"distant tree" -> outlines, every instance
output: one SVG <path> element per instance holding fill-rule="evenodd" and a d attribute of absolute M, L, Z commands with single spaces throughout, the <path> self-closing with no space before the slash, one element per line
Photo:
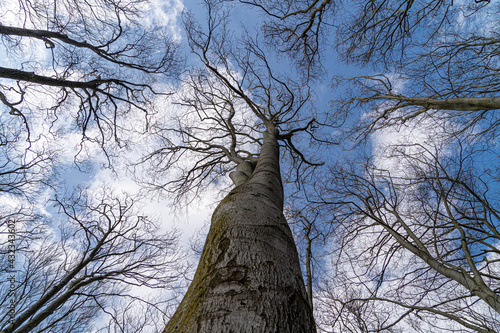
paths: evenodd
<path fill-rule="evenodd" d="M 153 89 L 153 82 L 163 75 L 171 76 L 177 72 L 179 63 L 176 46 L 169 34 L 164 28 L 152 28 L 154 24 L 145 22 L 145 10 L 149 5 L 149 1 L 100 1 L 58 0 L 50 2 L 21 0 L 16 2 L 5 2 L 0 8 L 1 19 L 0 32 L 5 60 L 0 69 L 0 101 L 12 117 L 18 117 L 26 129 L 28 138 L 31 123 L 40 117 L 56 122 L 59 118 L 71 119 L 72 128 L 80 130 L 84 139 L 92 140 L 103 146 L 106 140 L 119 140 L 119 131 L 123 124 L 118 123 L 119 117 L 134 108 L 144 111 L 145 118 L 153 110 L 152 95 L 165 92 Z M 97 129 L 94 133 L 89 129 Z"/>
<path fill-rule="evenodd" d="M 373 303 L 385 303 L 390 308 L 396 306 L 392 313 L 388 313 L 384 321 L 376 320 L 368 316 L 365 321 L 372 324 L 370 331 L 382 330 L 397 325 L 397 321 L 415 316 L 429 325 L 453 331 L 457 329 L 450 321 L 458 323 L 465 329 L 480 332 L 496 332 L 500 326 L 498 289 L 500 277 L 497 265 L 499 256 L 498 241 L 500 224 L 498 211 L 497 174 L 492 172 L 491 151 L 468 147 L 458 139 L 456 150 L 445 152 L 440 147 L 423 144 L 400 144 L 390 149 L 391 158 L 402 167 L 396 171 L 380 165 L 372 159 L 363 164 L 347 163 L 332 170 L 336 176 L 327 187 L 330 192 L 331 204 L 336 210 L 336 254 L 339 277 L 336 282 L 357 292 L 356 297 L 343 301 L 342 306 L 349 310 L 349 304 L 364 303 L 370 308 Z"/>
<path fill-rule="evenodd" d="M 8 261 L 10 239 L 2 242 L 2 281 L 0 285 L 0 332 L 10 333 L 55 331 L 60 332 L 86 332 L 90 330 L 130 332 L 140 332 L 149 326 L 154 327 L 156 321 L 160 327 L 166 316 L 164 299 L 148 299 L 144 292 L 153 288 L 159 289 L 172 288 L 183 275 L 184 267 L 176 241 L 177 235 L 172 232 L 162 235 L 158 231 L 158 224 L 145 216 L 140 216 L 131 196 L 115 196 L 109 188 L 103 188 L 101 193 L 89 193 L 83 190 L 74 196 L 60 200 L 56 198 L 53 202 L 57 211 L 50 217 L 33 215 L 26 209 L 2 215 L 2 225 L 12 225 L 15 230 L 15 259 L 12 263 Z M 134 308 L 141 309 L 145 311 L 140 317 L 127 312 Z M 135 287 L 143 289 L 141 293 L 133 292 Z"/>
<path fill-rule="evenodd" d="M 306 287 L 308 299 L 310 304 L 314 309 L 314 291 L 320 276 L 324 273 L 323 264 L 324 258 L 324 244 L 330 236 L 330 231 L 329 224 L 324 223 L 325 217 L 322 210 L 309 203 L 307 204 L 300 203 L 300 201 L 304 202 L 306 200 L 295 200 L 292 198 L 287 198 L 288 203 L 285 207 L 285 216 L 287 219 L 295 238 L 303 271 L 306 279 Z"/>
<path fill-rule="evenodd" d="M 67 150 L 80 139 L 80 150 L 75 158 L 83 172 L 89 162 L 86 150 L 96 144 L 111 162 L 111 154 L 121 154 L 114 148 L 127 146 L 130 131 L 145 132 L 151 115 L 155 112 L 155 97 L 172 93 L 164 88 L 168 79 L 175 79 L 181 61 L 171 32 L 151 20 L 146 14 L 151 5 L 149 1 L 82 1 L 78 0 L 30 1 L 3 1 L 0 5 L 0 194 L 0 249 L 2 257 L 0 271 L 0 332 L 88 332 L 92 330 L 106 332 L 149 332 L 162 330 L 168 315 L 168 289 L 174 288 L 184 268 L 174 232 L 162 233 L 157 221 L 142 215 L 134 197 L 115 193 L 108 187 L 98 194 L 87 189 L 70 196 L 59 173 L 68 167 Z M 14 247 L 16 252 L 15 273 L 8 260 Z M 156 298 L 144 295 L 154 289 L 158 292 Z M 12 228 L 15 224 L 15 239 L 10 238 Z M 136 293 L 136 288 L 142 288 L 143 294 Z M 8 282 L 14 274 L 14 283 Z"/>

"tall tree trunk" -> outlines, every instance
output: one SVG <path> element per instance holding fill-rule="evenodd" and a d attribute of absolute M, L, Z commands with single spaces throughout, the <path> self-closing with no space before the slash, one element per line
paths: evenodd
<path fill-rule="evenodd" d="M 307 299 L 296 248 L 291 232 L 283 214 L 283 192 L 279 164 L 279 147 L 274 130 L 264 133 L 264 141 L 258 161 L 250 179 L 233 190 L 224 198 L 213 213 L 211 226 L 195 276 L 183 300 L 163 333 L 230 333 L 260 333 L 291 332 L 303 333 L 316 332 L 313 316 Z"/>

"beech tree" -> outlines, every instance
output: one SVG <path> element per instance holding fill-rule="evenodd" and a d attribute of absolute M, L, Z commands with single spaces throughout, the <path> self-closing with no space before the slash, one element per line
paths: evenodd
<path fill-rule="evenodd" d="M 28 208 L 2 217 L 2 223 L 10 223 L 15 230 L 16 243 L 15 260 L 7 264 L 9 242 L 2 242 L 2 276 L 7 277 L 0 285 L 0 303 L 2 307 L 0 321 L 1 332 L 41 332 L 49 330 L 60 332 L 113 331 L 142 331 L 144 327 L 159 325 L 166 316 L 164 300 L 150 299 L 131 290 L 136 286 L 161 289 L 172 288 L 183 273 L 182 257 L 176 243 L 176 234 L 172 232 L 163 235 L 158 232 L 159 225 L 147 217 L 139 215 L 134 198 L 116 194 L 109 188 L 102 188 L 100 193 L 82 190 L 74 196 L 53 201 L 60 214 L 60 221 L 47 222 L 45 216 L 32 214 Z M 143 318 L 127 311 L 141 310 L 146 311 Z M 56 219 L 58 214 L 53 214 L 52 218 Z M 96 318 L 102 318 L 100 325 Z"/>
<path fill-rule="evenodd" d="M 335 257 L 331 277 L 327 277 L 316 303 L 320 309 L 317 316 L 319 326 L 327 331 L 339 329 L 352 332 L 397 331 L 408 325 L 419 332 L 436 330 L 493 332 L 498 330 L 498 312 L 494 303 L 498 296 L 495 265 L 498 221 L 486 211 L 496 211 L 497 196 L 494 190 L 498 177 L 497 168 L 482 166 L 498 159 L 496 140 L 498 125 L 498 56 L 498 5 L 487 1 L 382 1 L 240 1 L 262 9 L 267 18 L 264 28 L 267 38 L 281 51 L 289 55 L 308 71 L 332 53 L 334 44 L 342 60 L 387 73 L 352 77 L 333 77 L 333 86 L 338 93 L 332 96 L 331 124 L 336 124 L 338 137 L 346 147 L 372 153 L 352 154 L 331 168 L 333 176 L 328 186 L 318 183 L 323 192 L 331 190 L 331 195 L 318 196 L 318 202 L 331 207 L 335 229 Z M 421 131 L 433 134 L 432 139 Z M 400 140 L 388 139 L 399 136 Z"/>
<path fill-rule="evenodd" d="M 72 188 L 65 188 L 65 169 L 69 168 L 68 155 L 72 143 L 80 144 L 73 156 L 81 173 L 92 163 L 85 151 L 97 145 L 110 163 L 113 154 L 121 154 L 118 148 L 127 146 L 130 132 L 144 132 L 150 116 L 155 112 L 154 97 L 171 93 L 157 87 L 177 73 L 180 62 L 176 45 L 168 28 L 146 19 L 145 13 L 152 4 L 147 1 L 82 1 L 76 0 L 22 1 L 3 1 L 0 5 L 0 167 L 1 235 L 0 332 L 86 332 L 90 331 L 123 332 L 160 331 L 168 315 L 169 293 L 185 270 L 177 243 L 177 233 L 160 231 L 159 222 L 141 212 L 134 196 L 116 192 L 109 188 L 98 190 L 83 189 L 90 184 L 82 184 L 72 195 Z M 153 289 L 165 291 L 153 297 L 145 295 Z M 143 287 L 143 293 L 138 295 L 135 288 Z"/>
<path fill-rule="evenodd" d="M 191 70 L 184 83 L 185 88 L 176 99 L 180 109 L 173 126 L 169 127 L 162 124 L 152 127 L 160 147 L 145 156 L 143 162 L 152 163 L 151 172 L 161 172 L 150 185 L 159 189 L 185 195 L 196 195 L 210 184 L 221 184 L 229 172 L 234 187 L 213 212 L 210 228 L 193 281 L 177 310 L 163 332 L 316 332 L 315 324 L 305 288 L 296 247 L 289 227 L 283 214 L 284 196 L 280 158 L 280 154 L 294 171 L 287 176 L 290 182 L 299 181 L 318 164 L 311 155 L 307 156 L 300 151 L 297 143 L 304 138 L 315 138 L 318 121 L 308 103 L 308 88 L 275 71 L 257 41 L 245 33 L 240 39 L 229 31 L 229 13 L 224 7 L 211 1 L 205 1 L 208 18 L 206 27 L 199 26 L 189 14 L 184 20 L 191 49 L 205 67 Z M 172 168 L 178 164 L 177 174 Z M 168 171 L 171 180 L 165 180 Z"/>
<path fill-rule="evenodd" d="M 0 8 L 2 19 L 0 26 L 0 35 L 6 62 L 0 68 L 0 101 L 12 117 L 16 117 L 26 132 L 25 136 L 32 141 L 37 139 L 37 132 L 34 138 L 30 137 L 30 127 L 41 117 L 55 123 L 67 117 L 72 120 L 70 130 L 80 130 L 83 140 L 95 142 L 104 147 L 107 141 L 114 141 L 123 146 L 126 142 L 125 137 L 120 142 L 120 134 L 124 125 L 119 118 L 134 109 L 143 110 L 145 121 L 154 108 L 151 102 L 156 92 L 152 84 L 162 77 L 175 75 L 180 61 L 170 34 L 164 27 L 150 28 L 144 20 L 145 10 L 150 6 L 148 1 L 102 1 L 56 0 L 48 3 L 44 1 L 30 1 L 4 2 Z"/>
<path fill-rule="evenodd" d="M 483 13 L 485 8 L 490 5 L 488 0 L 480 0 L 457 2 L 442 0 L 430 2 L 426 1 L 383 0 L 371 1 L 341 1 L 319 0 L 283 1 L 271 0 L 239 0 L 239 2 L 257 7 L 265 14 L 263 28 L 265 35 L 279 51 L 292 56 L 303 68 L 312 67 L 321 63 L 322 56 L 330 54 L 335 50 L 344 61 L 368 65 L 379 63 L 392 68 L 395 62 L 402 61 L 407 65 L 407 57 L 414 52 L 419 53 L 417 49 L 433 50 L 435 45 L 430 45 L 440 39 L 444 32 L 450 32 L 456 27 L 448 22 L 455 22 L 458 17 L 466 18 L 477 13 Z M 470 42 L 474 40 L 459 34 L 454 36 L 458 40 Z M 450 40 L 444 40 L 447 44 Z"/>
<path fill-rule="evenodd" d="M 452 1 L 404 1 L 382 0 L 361 2 L 337 1 L 239 1 L 262 9 L 268 17 L 263 28 L 269 39 L 280 51 L 306 61 L 306 67 L 321 65 L 321 56 L 332 54 L 334 49 L 328 45 L 334 44 L 339 55 L 344 61 L 369 67 L 388 70 L 391 74 L 350 77 L 333 77 L 333 86 L 344 93 L 331 97 L 334 107 L 332 122 L 340 127 L 339 137 L 360 135 L 357 139 L 363 139 L 371 133 L 386 126 L 402 126 L 405 121 L 426 113 L 428 117 L 451 120 L 464 125 L 462 129 L 479 123 L 483 128 L 495 128 L 495 119 L 491 111 L 499 108 L 497 64 L 499 37 L 498 30 L 498 5 L 485 1 L 466 1 L 457 3 Z"/>
<path fill-rule="evenodd" d="M 468 147 L 457 139 L 457 153 L 444 152 L 441 146 L 398 143 L 397 147 L 390 147 L 391 158 L 402 167 L 396 170 L 385 167 L 374 159 L 370 159 L 364 164 L 346 162 L 331 171 L 336 175 L 326 187 L 330 191 L 328 204 L 335 208 L 336 220 L 335 270 L 338 275 L 330 281 L 323 302 L 337 302 L 340 317 L 347 318 L 347 312 L 355 305 L 365 309 L 377 308 L 376 302 L 385 304 L 385 312 L 367 312 L 361 317 L 367 324 L 367 331 L 383 330 L 398 326 L 398 322 L 412 323 L 412 327 L 425 331 L 431 327 L 447 330 L 466 329 L 479 332 L 493 332 L 498 330 L 498 272 L 497 268 L 498 198 L 494 187 L 499 175 L 485 173 L 491 166 L 487 156 L 492 153 L 476 147 Z M 352 295 L 348 298 L 340 294 L 347 291 Z M 410 320 L 417 315 L 419 320 Z"/>
<path fill-rule="evenodd" d="M 319 79 L 332 43 L 344 61 L 391 73 L 333 79 L 338 95 L 332 95 L 332 111 L 316 114 L 308 84 L 278 73 L 275 59 L 267 57 L 259 40 L 246 31 L 240 37 L 230 32 L 229 14 L 221 1 L 206 1 L 208 24 L 201 28 L 189 14 L 183 17 L 190 49 L 203 65 L 184 74 L 181 90 L 172 97 L 179 111 L 166 122 L 149 123 L 157 76 L 172 74 L 178 66 L 174 44 L 159 29 L 152 32 L 138 24 L 140 2 L 81 1 L 55 1 L 49 11 L 40 3 L 19 1 L 22 20 L 5 15 L 0 30 L 12 67 L 0 67 L 0 100 L 9 114 L 2 114 L 1 125 L 24 128 L 20 135 L 2 135 L 1 148 L 5 148 L 0 191 L 26 195 L 32 183 L 48 182 L 54 152 L 29 150 L 47 133 L 56 136 L 55 126 L 32 136 L 41 109 L 50 124 L 71 116 L 70 128 L 104 148 L 113 140 L 121 146 L 127 142 L 119 135 L 129 128 L 123 120 L 135 110 L 142 111 L 151 139 L 140 165 L 151 164 L 151 171 L 143 181 L 156 190 L 171 192 L 179 198 L 194 197 L 212 186 L 227 187 L 224 179 L 229 174 L 232 189 L 216 208 L 194 280 L 163 332 L 244 332 L 255 331 L 316 332 L 312 309 L 314 302 L 318 327 L 326 331 L 400 331 L 409 327 L 422 333 L 438 330 L 498 332 L 498 220 L 496 186 L 499 170 L 493 165 L 480 166 L 476 161 L 496 161 L 496 145 L 498 97 L 498 20 L 478 23 L 480 15 L 494 17 L 500 11 L 487 1 L 315 1 L 239 1 L 261 9 L 269 20 L 264 24 L 264 35 L 275 50 L 291 56 L 302 71 L 301 80 Z M 75 213 L 73 206 L 112 222 L 118 210 L 116 229 L 136 220 L 137 231 L 146 230 L 141 217 L 121 218 L 127 202 L 78 204 L 58 200 L 57 205 L 75 226 L 74 234 L 85 234 L 80 260 L 64 253 L 49 253 L 40 260 L 57 270 L 36 300 L 31 298 L 5 330 L 16 332 L 51 329 L 88 330 L 91 317 L 103 310 L 112 322 L 102 330 L 138 331 L 154 320 L 146 310 L 142 322 L 130 323 L 126 312 L 102 303 L 124 295 L 118 286 L 150 283 L 167 263 L 147 267 L 131 254 L 141 250 L 132 227 L 116 234 L 131 251 L 105 253 L 121 258 L 107 267 L 105 255 L 87 267 L 85 261 L 108 235 L 95 218 Z M 311 184 L 319 191 L 304 197 L 316 201 L 303 212 L 289 211 L 293 222 L 304 225 L 307 290 L 304 286 L 297 248 L 283 212 L 288 185 L 298 191 Z M 314 276 L 311 261 L 319 259 L 312 242 L 333 232 L 333 264 L 320 272 L 330 275 Z M 317 176 L 321 161 L 334 159 L 320 155 L 335 141 L 358 150 Z M 423 142 L 407 139 L 381 147 L 377 139 L 385 133 L 406 135 L 424 128 L 436 136 Z M 47 59 L 32 53 L 30 60 L 15 62 L 27 44 L 47 49 Z M 144 257 L 156 261 L 161 250 L 152 233 L 142 241 L 154 251 Z M 29 277 L 23 280 L 24 287 L 41 280 Z M 319 220 L 311 207 L 322 210 Z M 19 149 L 20 138 L 30 141 Z M 40 92 L 51 98 L 37 99 Z M 433 123 L 440 131 L 429 131 Z M 79 312 L 78 305 L 89 305 Z"/>

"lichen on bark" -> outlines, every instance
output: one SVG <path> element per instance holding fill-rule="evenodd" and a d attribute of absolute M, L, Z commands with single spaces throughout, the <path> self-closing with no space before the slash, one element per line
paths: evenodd
<path fill-rule="evenodd" d="M 283 214 L 283 189 L 281 183 L 279 164 L 279 147 L 275 133 L 266 134 L 258 161 L 249 179 L 235 187 L 221 202 L 214 212 L 210 229 L 194 279 L 176 312 L 165 329 L 164 333 L 219 332 L 247 333 L 292 332 L 316 332 L 311 309 L 307 299 L 296 248 L 291 232 Z"/>

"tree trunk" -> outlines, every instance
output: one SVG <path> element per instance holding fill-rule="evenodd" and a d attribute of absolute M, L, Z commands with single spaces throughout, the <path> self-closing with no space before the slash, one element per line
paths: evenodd
<path fill-rule="evenodd" d="M 163 333 L 230 333 L 260 333 L 291 332 L 303 333 L 316 332 L 313 316 L 307 299 L 296 248 L 291 232 L 283 214 L 283 193 L 279 165 L 279 148 L 274 131 L 268 131 L 264 136 L 264 143 L 256 166 L 249 180 L 233 189 L 220 203 L 213 214 L 211 226 L 195 276 L 183 300 Z"/>

